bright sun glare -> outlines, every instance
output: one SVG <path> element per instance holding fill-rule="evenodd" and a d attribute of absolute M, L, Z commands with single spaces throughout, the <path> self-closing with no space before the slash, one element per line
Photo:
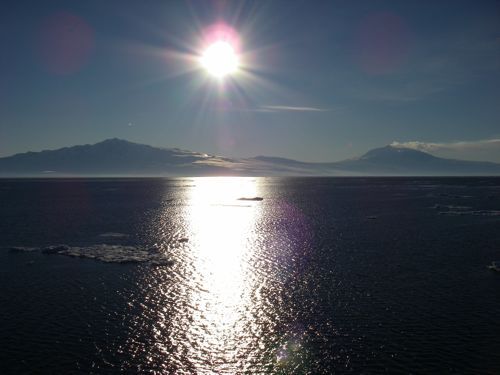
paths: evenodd
<path fill-rule="evenodd" d="M 239 66 L 239 59 L 235 52 L 234 48 L 227 41 L 219 40 L 208 46 L 201 56 L 201 65 L 212 75 L 218 78 L 222 78 L 237 71 Z"/>

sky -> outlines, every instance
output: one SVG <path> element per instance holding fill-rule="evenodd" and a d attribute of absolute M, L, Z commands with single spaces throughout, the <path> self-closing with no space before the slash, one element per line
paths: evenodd
<path fill-rule="evenodd" d="M 500 2 L 496 1 L 303 1 L 200 1 L 52 0 L 36 1 L 20 0 L 0 4 L 0 156 L 97 142 L 114 137 L 161 147 L 173 147 L 233 157 L 278 156 L 307 161 L 335 161 L 360 155 L 373 148 L 389 144 L 423 150 L 440 156 L 500 162 Z M 239 71 L 221 80 L 211 77 L 199 62 L 209 34 L 219 26 L 231 31 L 241 64 Z"/>

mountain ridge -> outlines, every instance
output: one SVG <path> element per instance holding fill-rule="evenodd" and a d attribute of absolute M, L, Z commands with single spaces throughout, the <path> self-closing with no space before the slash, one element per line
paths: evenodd
<path fill-rule="evenodd" d="M 421 151 L 389 145 L 370 150 L 359 157 L 333 162 L 311 163 L 286 158 L 260 155 L 250 158 L 231 158 L 175 148 L 160 148 L 116 138 L 110 138 L 94 144 L 86 144 L 36 152 L 30 151 L 0 158 L 0 176 L 72 176 L 191 176 L 222 175 L 257 175 L 261 176 L 284 175 L 356 176 L 465 175 L 500 175 L 500 164 L 489 162 L 479 162 L 440 158 Z"/>

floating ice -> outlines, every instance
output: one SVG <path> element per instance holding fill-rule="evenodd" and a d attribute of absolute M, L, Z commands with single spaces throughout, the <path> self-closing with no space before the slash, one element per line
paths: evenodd
<path fill-rule="evenodd" d="M 247 207 L 252 207 L 251 205 L 237 204 L 215 204 L 212 206 L 225 207 L 244 207 L 249 208 Z"/>
<path fill-rule="evenodd" d="M 500 261 L 494 261 L 487 267 L 491 270 L 498 272 L 500 272 Z"/>
<path fill-rule="evenodd" d="M 440 193 L 439 196 L 444 197 L 455 199 L 466 199 L 473 198 L 472 196 L 466 195 L 449 194 L 447 193 Z"/>
<path fill-rule="evenodd" d="M 121 233 L 113 232 L 107 232 L 99 235 L 99 237 L 114 238 L 123 238 L 130 237 L 128 236 L 130 235 Z"/>
<path fill-rule="evenodd" d="M 146 263 L 152 265 L 171 265 L 172 263 L 164 253 L 160 252 L 158 248 L 154 247 L 149 248 L 137 246 L 112 245 L 104 244 L 95 244 L 97 245 L 83 246 L 81 247 L 77 246 L 59 245 L 44 247 L 11 247 L 10 250 L 14 252 L 40 251 L 44 254 L 56 254 L 76 257 L 93 259 L 109 263 Z"/>
<path fill-rule="evenodd" d="M 464 215 L 487 216 L 500 216 L 500 210 L 474 210 L 472 207 L 468 206 L 450 205 L 436 204 L 431 208 L 438 210 L 438 215 Z"/>
<path fill-rule="evenodd" d="M 485 216 L 500 216 L 500 210 L 451 210 L 447 211 L 443 211 L 439 212 L 439 215 L 464 215 Z"/>
<path fill-rule="evenodd" d="M 436 204 L 432 207 L 435 209 L 446 209 L 452 211 L 468 211 L 472 210 L 472 207 L 468 206 L 449 205 Z"/>

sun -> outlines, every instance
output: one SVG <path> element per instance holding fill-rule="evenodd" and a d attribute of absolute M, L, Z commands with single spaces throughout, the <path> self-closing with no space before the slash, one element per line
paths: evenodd
<path fill-rule="evenodd" d="M 209 73 L 215 77 L 221 79 L 236 72 L 239 67 L 239 59 L 233 47 L 229 42 L 223 40 L 219 40 L 207 46 L 200 59 L 200 63 L 206 70 Z"/>

